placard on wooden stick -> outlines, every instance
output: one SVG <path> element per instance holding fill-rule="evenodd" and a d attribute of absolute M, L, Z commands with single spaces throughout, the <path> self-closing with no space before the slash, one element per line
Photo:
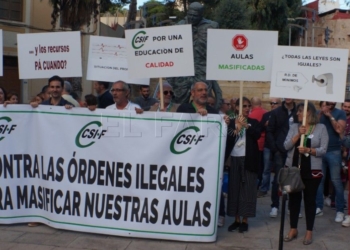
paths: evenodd
<path fill-rule="evenodd" d="M 272 58 L 271 56 L 274 47 L 278 41 L 278 32 L 274 31 L 231 30 L 216 29 L 208 29 L 207 62 L 207 80 L 215 80 L 240 81 L 240 115 L 242 110 L 243 81 L 271 81 Z"/>

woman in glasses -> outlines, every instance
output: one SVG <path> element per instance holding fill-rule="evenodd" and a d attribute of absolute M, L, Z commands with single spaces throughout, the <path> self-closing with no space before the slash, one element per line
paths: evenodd
<path fill-rule="evenodd" d="M 316 196 L 319 185 L 323 176 L 322 171 L 322 156 L 326 153 L 328 145 L 328 134 L 325 125 L 319 123 L 317 112 L 315 107 L 312 103 L 308 103 L 306 119 L 306 123 L 304 127 L 301 124 L 303 117 L 304 103 L 297 104 L 297 112 L 298 122 L 291 125 L 284 143 L 285 149 L 288 150 L 287 159 L 285 165 L 288 167 L 295 167 L 300 165 L 300 172 L 302 180 L 305 186 L 305 190 L 298 192 L 289 194 L 290 224 L 290 232 L 285 236 L 284 241 L 289 242 L 296 238 L 298 234 L 297 228 L 299 215 L 301 207 L 302 195 L 304 198 L 304 203 L 306 223 L 306 232 L 303 243 L 304 245 L 308 245 L 312 243 L 312 233 L 316 212 Z M 303 141 L 301 141 L 301 135 L 305 135 Z"/>
<path fill-rule="evenodd" d="M 256 213 L 256 204 L 257 200 L 256 185 L 259 162 L 258 153 L 259 150 L 257 140 L 259 139 L 261 132 L 260 126 L 258 121 L 248 117 L 251 106 L 250 100 L 243 96 L 242 114 L 238 116 L 230 122 L 228 129 L 227 143 L 226 148 L 226 156 L 231 156 L 231 166 L 229 170 L 228 200 L 227 203 L 227 215 L 236 217 L 234 223 L 228 227 L 228 231 L 234 231 L 238 229 L 240 233 L 248 231 L 248 217 L 255 217 Z M 239 98 L 236 102 L 236 109 L 239 110 Z"/>
<path fill-rule="evenodd" d="M 161 109 L 160 103 L 157 103 L 151 107 L 149 111 L 155 111 L 172 112 L 176 112 L 176 111 L 179 106 L 180 105 L 173 102 L 174 94 L 172 87 L 169 83 L 165 82 L 163 84 L 163 107 L 165 108 Z M 157 97 L 159 101 L 160 99 L 160 91 L 158 87 Z"/>

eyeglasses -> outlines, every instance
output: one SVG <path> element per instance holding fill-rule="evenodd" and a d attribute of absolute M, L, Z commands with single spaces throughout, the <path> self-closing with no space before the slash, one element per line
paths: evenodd
<path fill-rule="evenodd" d="M 163 94 L 166 95 L 171 94 L 169 95 L 174 95 L 173 91 L 163 91 Z"/>
<path fill-rule="evenodd" d="M 270 102 L 270 105 L 276 105 L 280 103 L 277 102 Z"/>
<path fill-rule="evenodd" d="M 243 108 L 245 108 L 249 107 L 250 109 L 251 105 L 243 105 Z"/>
<path fill-rule="evenodd" d="M 121 92 L 125 91 L 125 89 L 111 89 L 110 92 Z"/>

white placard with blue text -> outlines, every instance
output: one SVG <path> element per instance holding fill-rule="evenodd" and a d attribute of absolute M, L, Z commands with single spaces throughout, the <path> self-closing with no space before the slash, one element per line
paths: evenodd
<path fill-rule="evenodd" d="M 125 39 L 119 38 L 108 37 L 98 36 L 90 36 L 89 55 L 88 61 L 87 80 L 100 81 L 115 82 L 113 81 L 121 80 L 131 84 L 149 85 L 150 78 L 131 79 L 128 74 L 128 67 L 126 45 Z"/>
<path fill-rule="evenodd" d="M 170 26 L 153 28 L 135 29 L 126 30 L 125 32 L 127 45 L 127 50 L 129 70 L 129 78 L 152 77 L 165 77 L 188 76 L 194 76 L 194 63 L 192 41 L 192 25 L 177 25 L 175 26 Z"/>
<path fill-rule="evenodd" d="M 19 79 L 34 79 L 49 78 L 55 75 L 62 77 L 82 77 L 82 61 L 80 32 L 77 31 L 73 32 L 62 32 L 40 33 L 17 34 L 18 50 L 19 74 Z"/>
<path fill-rule="evenodd" d="M 274 46 L 278 44 L 278 31 L 263 31 L 241 30 L 208 29 L 207 57 L 207 80 L 222 80 L 253 81 L 271 81 L 272 55 Z"/>
<path fill-rule="evenodd" d="M 321 48 L 286 46 L 276 46 L 274 50 L 273 59 L 273 66 L 272 70 L 270 96 L 285 98 L 312 100 L 319 101 L 342 102 L 345 96 L 345 91 L 348 62 L 349 49 Z"/>

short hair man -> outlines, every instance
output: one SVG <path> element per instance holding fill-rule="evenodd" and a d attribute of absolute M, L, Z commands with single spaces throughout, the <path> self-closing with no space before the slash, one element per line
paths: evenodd
<path fill-rule="evenodd" d="M 213 96 L 208 96 L 207 102 L 209 106 L 213 107 L 214 108 L 215 108 L 216 100 Z"/>
<path fill-rule="evenodd" d="M 149 111 L 157 111 L 172 112 L 176 112 L 176 111 L 179 106 L 179 104 L 174 103 L 173 100 L 174 94 L 172 86 L 167 82 L 163 82 L 163 109 L 164 110 L 160 109 L 160 103 L 156 103 L 152 106 L 150 107 Z M 160 99 L 160 88 L 158 88 L 157 94 L 157 98 Z"/>
<path fill-rule="evenodd" d="M 191 87 L 191 91 L 192 103 L 185 103 L 181 104 L 177 110 L 177 112 L 186 113 L 198 113 L 204 116 L 208 114 L 209 113 L 214 114 L 218 114 L 218 111 L 207 104 L 208 92 L 208 88 L 206 83 L 202 82 L 195 82 Z"/>
<path fill-rule="evenodd" d="M 98 96 L 98 108 L 102 108 L 103 109 L 110 105 L 112 105 L 114 102 L 113 98 L 110 92 L 108 91 L 109 87 L 109 82 L 99 81 L 95 81 L 94 84 L 94 89 L 96 92 Z"/>
<path fill-rule="evenodd" d="M 272 183 L 271 200 L 272 201 L 271 208 L 270 217 L 274 218 L 278 216 L 279 202 L 279 198 L 278 193 L 279 187 L 278 183 L 277 178 L 279 171 L 285 164 L 287 152 L 284 146 L 284 142 L 288 133 L 290 125 L 294 123 L 298 122 L 296 111 L 297 113 L 296 106 L 293 99 L 288 99 L 286 98 L 282 105 L 272 111 L 270 117 L 266 131 L 266 140 L 270 148 L 270 152 L 273 159 L 274 166 L 275 172 L 274 178 Z"/>
<path fill-rule="evenodd" d="M 135 103 L 139 105 L 142 109 L 146 111 L 150 110 L 151 106 L 158 102 L 158 100 L 154 98 L 150 97 L 150 87 L 147 85 L 142 85 L 139 87 L 140 91 L 140 96 L 136 97 L 134 100 Z"/>
<path fill-rule="evenodd" d="M 64 87 L 62 93 L 62 98 L 63 98 L 67 101 L 71 103 L 76 107 L 80 107 L 80 104 L 71 96 L 72 90 L 73 90 L 71 85 L 70 82 L 66 81 L 64 81 Z"/>
<path fill-rule="evenodd" d="M 219 114 L 224 114 L 226 115 L 230 109 L 231 108 L 231 104 L 229 99 L 222 99 L 221 106 L 219 112 Z"/>
<path fill-rule="evenodd" d="M 47 100 L 46 100 L 41 103 L 40 104 L 43 105 L 63 106 L 67 109 L 71 109 L 73 106 L 73 104 L 67 101 L 63 98 L 62 99 L 62 95 L 64 84 L 64 82 L 62 78 L 56 75 L 55 75 L 48 80 L 48 84 L 51 97 Z M 38 107 L 38 103 L 36 102 L 32 102 L 31 105 L 34 108 Z"/>
<path fill-rule="evenodd" d="M 257 197 L 260 198 L 266 196 L 270 188 L 271 171 L 271 167 L 272 163 L 270 159 L 270 148 L 268 144 L 267 140 L 264 141 L 263 154 L 263 170 L 261 184 L 259 188 L 258 195 Z M 266 128 L 272 111 L 267 111 L 269 112 L 264 113 L 260 122 L 260 125 L 262 129 L 262 131 L 266 132 Z M 277 98 L 270 98 L 270 100 L 271 110 L 275 109 L 281 105 L 281 99 Z"/>
<path fill-rule="evenodd" d="M 324 199 L 323 194 L 324 188 L 324 184 L 327 172 L 327 168 L 329 169 L 330 177 L 335 189 L 336 195 L 336 213 L 335 222 L 342 222 L 344 219 L 344 189 L 342 184 L 340 175 L 342 170 L 341 147 L 341 140 L 340 140 L 343 135 L 346 123 L 346 115 L 344 111 L 339 109 L 335 108 L 336 102 L 326 102 L 326 105 L 322 109 L 320 113 L 320 123 L 326 126 L 329 137 L 329 141 L 327 151 L 325 155 L 323 155 L 322 165 L 323 175 L 321 182 L 318 189 L 316 200 L 317 209 L 316 210 L 316 216 L 320 216 L 323 214 L 322 209 L 323 211 Z"/>
<path fill-rule="evenodd" d="M 111 90 L 112 96 L 115 103 L 111 105 L 106 107 L 106 109 L 121 110 L 134 110 L 138 113 L 142 113 L 143 111 L 139 105 L 134 103 L 130 102 L 128 98 L 130 93 L 130 89 L 128 85 L 123 81 L 118 81 L 114 83 L 113 84 Z"/>

